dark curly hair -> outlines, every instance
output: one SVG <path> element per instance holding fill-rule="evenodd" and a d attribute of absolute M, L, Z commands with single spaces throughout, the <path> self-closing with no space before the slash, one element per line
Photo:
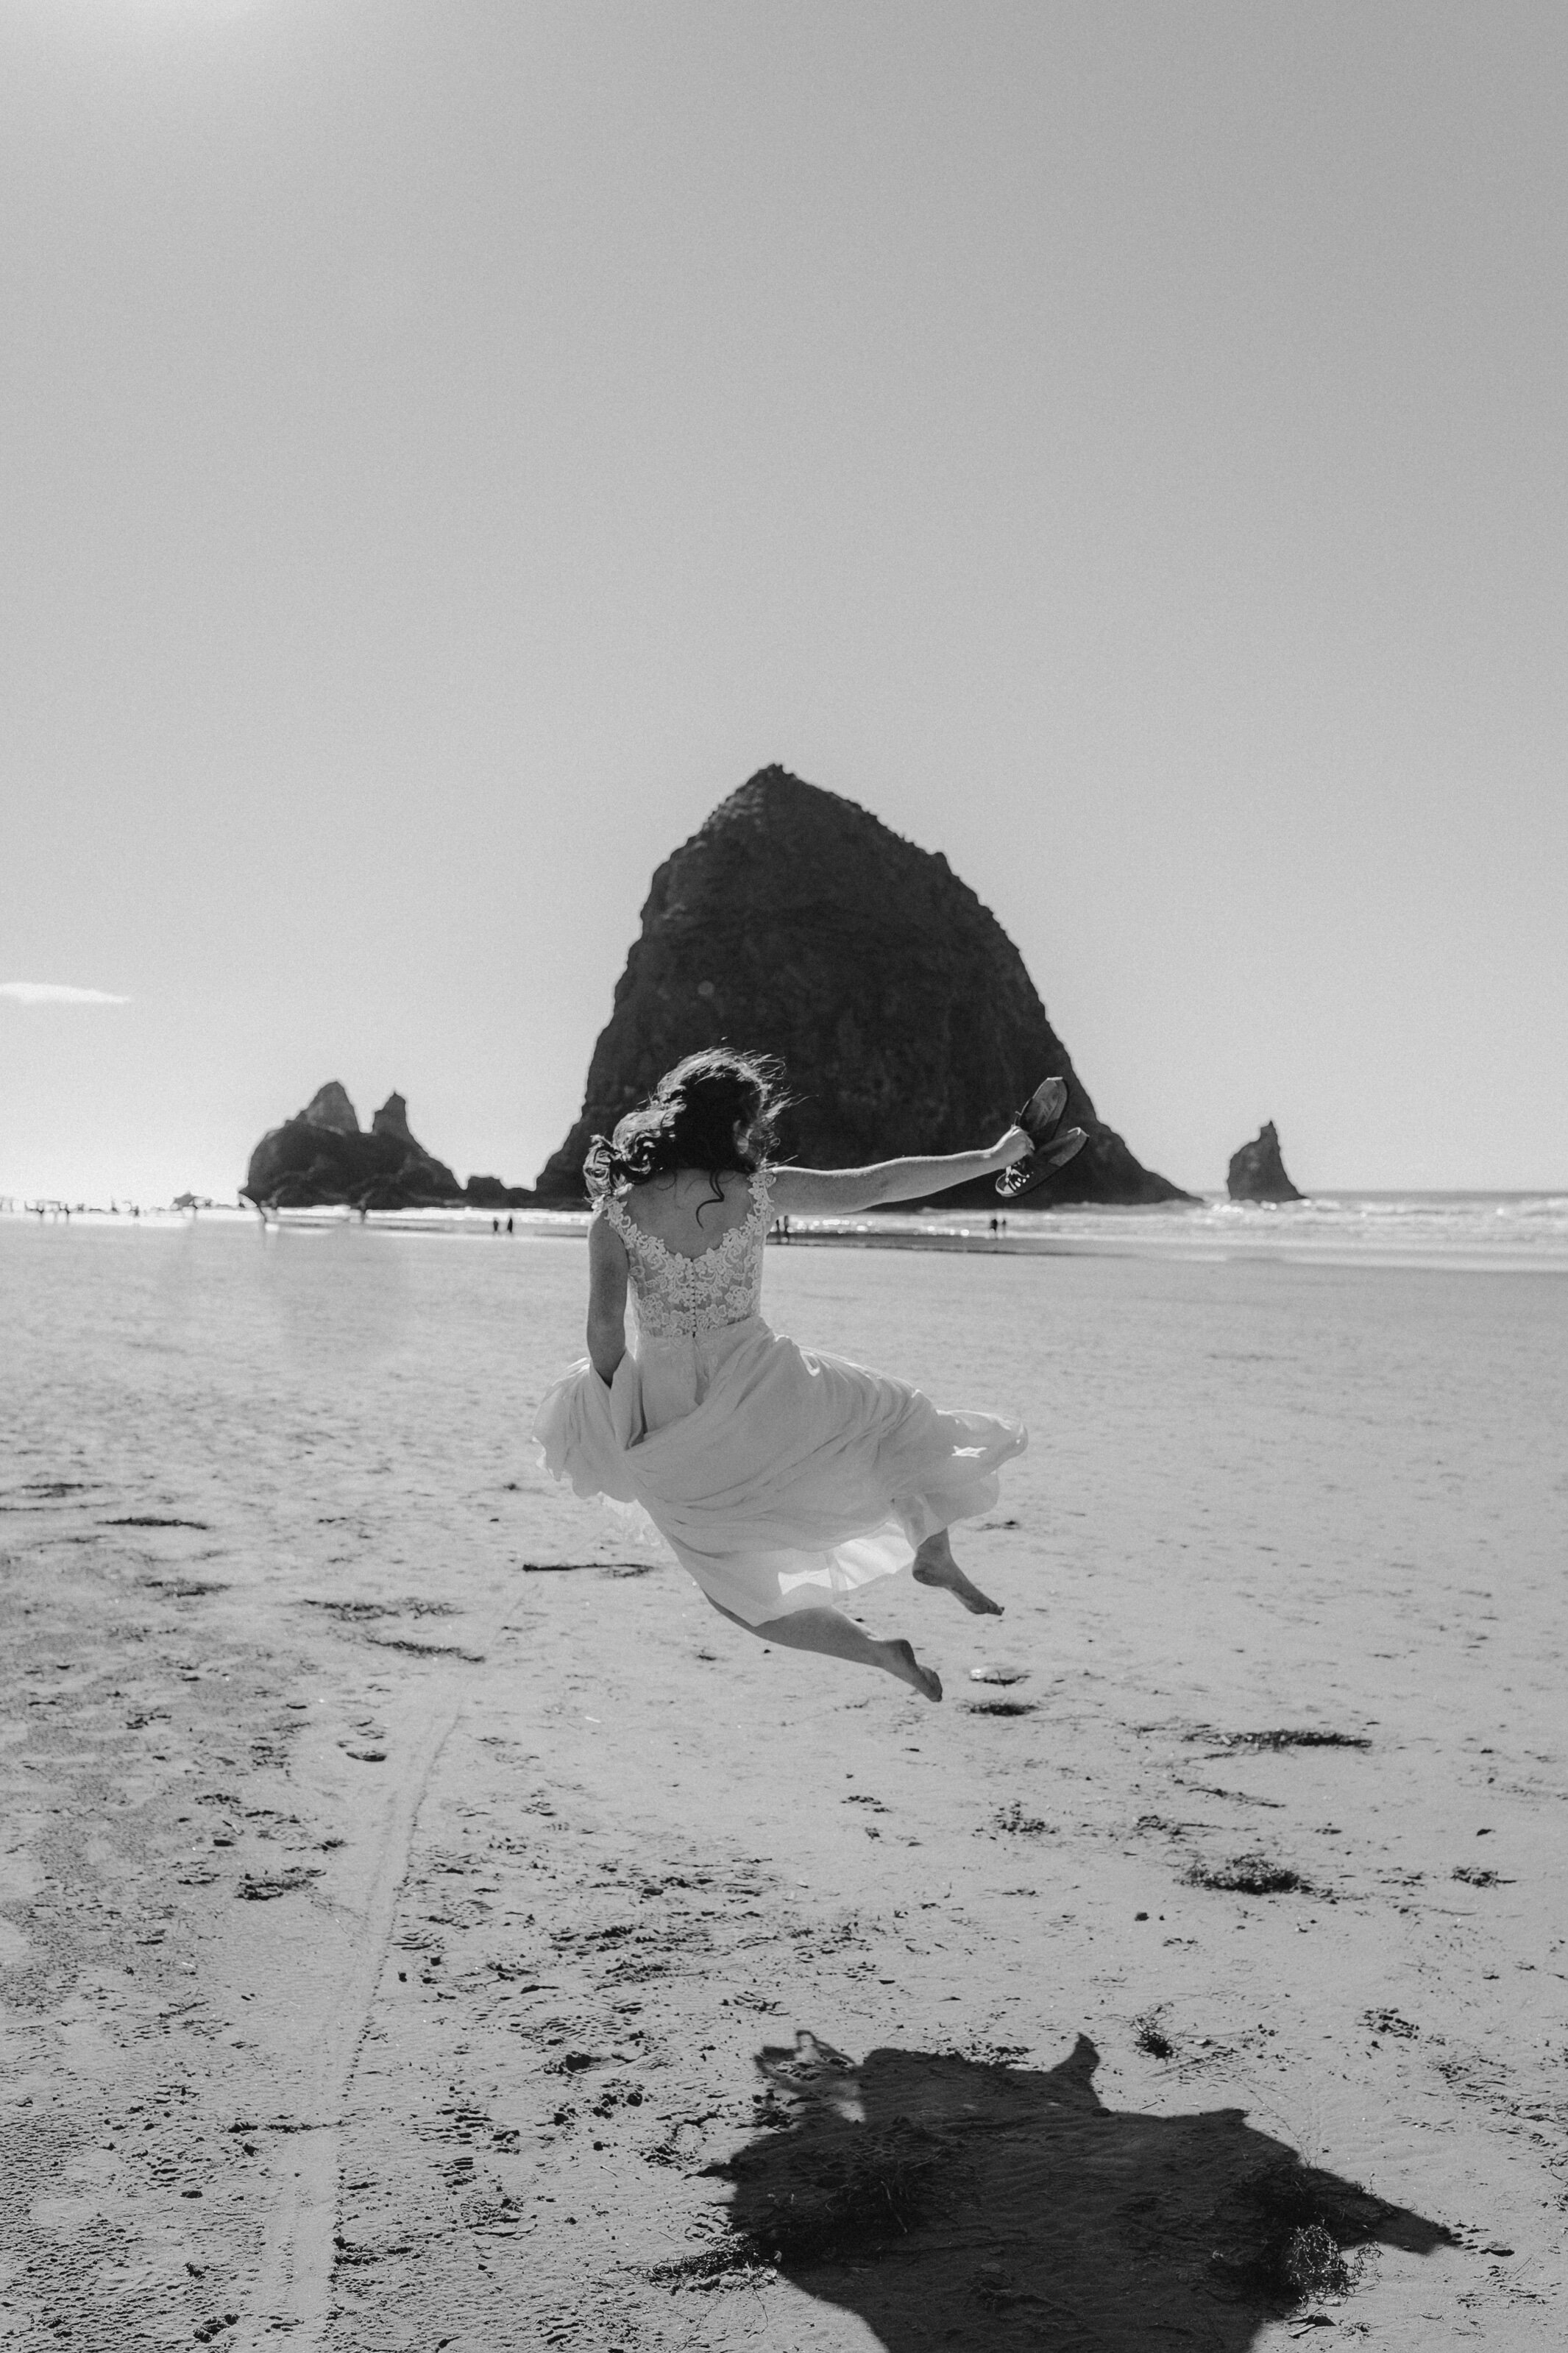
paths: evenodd
<path fill-rule="evenodd" d="M 713 1200 L 724 1198 L 718 1178 L 728 1172 L 754 1173 L 775 1145 L 775 1121 L 789 1099 L 780 1092 L 781 1067 L 774 1059 L 721 1047 L 689 1054 L 662 1077 L 647 1102 L 617 1122 L 612 1137 L 594 1135 L 583 1167 L 589 1197 L 596 1200 L 621 1184 L 643 1185 L 655 1176 L 682 1168 L 703 1169 L 713 1182 Z M 743 1143 L 737 1143 L 737 1127 L 748 1130 Z"/>

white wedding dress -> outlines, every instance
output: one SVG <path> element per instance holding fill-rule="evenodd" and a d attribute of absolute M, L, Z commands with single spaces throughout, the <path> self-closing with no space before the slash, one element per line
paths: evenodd
<path fill-rule="evenodd" d="M 752 1627 L 803 1608 L 830 1604 L 907 1567 L 927 1535 L 995 1505 L 999 1466 L 1027 1444 L 1021 1424 L 977 1412 L 942 1412 L 917 1389 L 835 1356 L 807 1351 L 770 1329 L 758 1311 L 772 1177 L 765 1168 L 752 1178 L 750 1216 L 699 1257 L 675 1252 L 631 1221 L 621 1198 L 606 1194 L 597 1208 L 626 1245 L 637 1326 L 635 1340 L 608 1387 L 584 1360 L 547 1393 L 532 1425 L 549 1470 L 584 1497 L 640 1506 L 710 1600 Z"/>

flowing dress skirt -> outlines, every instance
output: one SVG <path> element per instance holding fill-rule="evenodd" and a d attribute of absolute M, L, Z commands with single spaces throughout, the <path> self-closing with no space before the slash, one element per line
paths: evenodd
<path fill-rule="evenodd" d="M 941 1411 L 920 1390 L 833 1355 L 805 1351 L 757 1316 L 679 1340 L 639 1337 L 607 1388 L 586 1361 L 576 1366 L 547 1393 L 532 1426 L 549 1471 L 584 1497 L 640 1506 L 710 1601 L 753 1627 L 794 1610 L 837 1602 L 861 1587 L 908 1567 L 923 1539 L 997 1503 L 999 1466 L 1027 1444 L 1021 1424 L 983 1413 Z"/>

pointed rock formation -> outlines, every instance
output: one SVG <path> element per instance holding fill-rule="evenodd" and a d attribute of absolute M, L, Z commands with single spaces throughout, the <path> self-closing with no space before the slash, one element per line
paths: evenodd
<path fill-rule="evenodd" d="M 1304 1198 L 1285 1172 L 1276 1125 L 1270 1121 L 1264 1124 L 1256 1139 L 1241 1147 L 1230 1159 L 1227 1171 L 1227 1190 L 1232 1201 L 1291 1202 Z"/>
<path fill-rule="evenodd" d="M 1137 1162 L 1121 1137 L 1100 1120 L 1010 939 L 942 857 L 903 840 L 860 807 L 771 765 L 733 793 L 656 873 L 636 942 L 591 1061 L 582 1114 L 539 1178 L 540 1201 L 566 1204 L 582 1199 L 581 1165 L 592 1134 L 608 1131 L 684 1053 L 721 1041 L 781 1056 L 796 1102 L 783 1122 L 782 1154 L 808 1166 L 852 1166 L 884 1157 L 972 1149 L 995 1139 L 1041 1078 L 1057 1071 L 1069 1081 L 1068 1122 L 1089 1129 L 1090 1144 L 1031 1202 L 1148 1203 L 1189 1198 Z M 989 1180 L 940 1198 L 995 1202 Z"/>
<path fill-rule="evenodd" d="M 406 1146 L 419 1150 L 408 1126 L 406 1100 L 395 1091 L 373 1117 L 372 1133 L 390 1136 Z"/>
<path fill-rule="evenodd" d="M 354 1106 L 341 1082 L 333 1080 L 320 1089 L 306 1109 L 298 1117 L 311 1124 L 346 1134 L 356 1134 L 361 1132 Z"/>
<path fill-rule="evenodd" d="M 395 1093 L 375 1115 L 371 1133 L 362 1131 L 346 1091 L 336 1081 L 322 1088 L 302 1113 L 264 1135 L 251 1155 L 243 1195 L 258 1203 L 285 1208 L 344 1204 L 363 1208 L 396 1208 L 434 1205 L 458 1200 L 463 1193 L 452 1171 L 423 1148 L 408 1130 L 405 1098 Z"/>

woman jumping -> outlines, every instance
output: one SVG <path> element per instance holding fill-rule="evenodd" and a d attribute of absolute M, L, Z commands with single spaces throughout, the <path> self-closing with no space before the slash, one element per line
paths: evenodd
<path fill-rule="evenodd" d="M 1084 1140 L 1081 1130 L 1059 1130 L 1066 1082 L 1047 1081 L 1009 1131 L 990 1149 L 829 1171 L 770 1165 L 779 1100 L 767 1061 L 722 1048 L 690 1055 L 661 1080 L 647 1103 L 594 1142 L 584 1168 L 595 1211 L 589 1229 L 588 1356 L 547 1393 L 533 1425 L 550 1471 L 584 1496 L 640 1505 L 716 1609 L 767 1641 L 879 1667 L 935 1702 L 942 1684 L 904 1639 L 876 1640 L 833 1604 L 907 1566 L 920 1584 L 946 1588 L 973 1614 L 1001 1614 L 953 1560 L 947 1528 L 995 1504 L 998 1468 L 1027 1443 L 1018 1422 L 974 1412 L 942 1412 L 912 1387 L 773 1334 L 758 1313 L 764 1240 L 774 1215 L 846 1215 L 999 1174 L 1033 1154 L 1039 1172 L 1065 1162 Z M 637 1310 L 636 1345 L 626 1349 L 627 1281 Z"/>

